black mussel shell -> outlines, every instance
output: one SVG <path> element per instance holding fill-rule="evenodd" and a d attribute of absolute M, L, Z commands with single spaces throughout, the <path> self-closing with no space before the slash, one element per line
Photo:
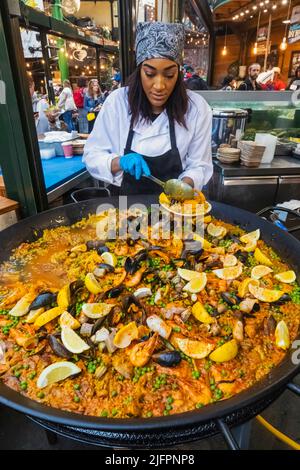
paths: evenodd
<path fill-rule="evenodd" d="M 229 305 L 231 306 L 238 305 L 241 301 L 241 299 L 234 294 L 229 293 L 225 292 L 220 294 L 222 295 L 221 296 L 224 301 Z"/>
<path fill-rule="evenodd" d="M 78 280 L 71 283 L 70 284 L 70 292 L 71 298 L 72 300 L 84 286 L 84 282 L 82 280 Z"/>
<path fill-rule="evenodd" d="M 58 356 L 62 358 L 70 359 L 71 358 L 73 354 L 65 348 L 65 346 L 53 335 L 49 335 L 48 337 L 48 341 L 51 348 L 54 353 Z"/>
<path fill-rule="evenodd" d="M 40 308 L 48 306 L 56 302 L 57 296 L 58 295 L 51 292 L 41 292 L 33 301 L 29 307 L 29 311 L 32 310 L 36 310 Z"/>
<path fill-rule="evenodd" d="M 240 250 L 236 252 L 235 255 L 239 261 L 243 263 L 244 264 L 246 264 L 248 260 L 248 253 Z"/>
<path fill-rule="evenodd" d="M 142 308 L 141 304 L 138 299 L 138 298 L 133 295 L 127 295 L 123 297 L 122 302 L 122 306 L 125 312 L 127 313 L 128 310 L 131 305 L 133 304 L 140 308 Z"/>
<path fill-rule="evenodd" d="M 86 242 L 87 249 L 88 251 L 92 250 L 96 250 L 101 247 L 106 245 L 104 240 L 100 240 L 96 239 L 98 240 L 90 240 Z"/>
<path fill-rule="evenodd" d="M 102 317 L 96 320 L 96 321 L 93 326 L 91 333 L 92 336 L 101 328 L 104 322 L 110 315 L 109 313 L 109 315 Z"/>
<path fill-rule="evenodd" d="M 138 265 L 133 258 L 129 257 L 127 257 L 125 261 L 125 262 L 124 266 L 127 273 L 131 275 L 135 273 L 138 269 Z"/>
<path fill-rule="evenodd" d="M 104 263 L 100 263 L 99 265 L 98 263 L 98 268 L 106 270 L 108 272 L 113 273 L 115 270 L 116 269 L 112 266 L 108 264 Z"/>
<path fill-rule="evenodd" d="M 277 305 L 284 304 L 282 303 L 288 302 L 292 300 L 289 294 L 283 294 L 281 298 L 276 302 Z"/>
<path fill-rule="evenodd" d="M 227 239 L 229 238 L 231 240 L 235 243 L 239 245 L 240 245 L 240 240 L 236 235 L 229 233 Z"/>
<path fill-rule="evenodd" d="M 101 246 L 100 245 L 97 249 L 97 252 L 100 257 L 103 253 L 108 252 L 109 252 L 109 248 L 105 245 Z"/>
<path fill-rule="evenodd" d="M 148 258 L 148 250 L 146 249 L 141 249 L 134 257 L 134 261 L 138 263 L 140 263 Z"/>
<path fill-rule="evenodd" d="M 183 252 L 182 250 L 181 258 L 187 258 L 188 254 L 192 254 L 193 256 L 198 257 L 202 255 L 203 251 L 202 243 L 200 241 L 194 240 L 185 240 L 184 243 Z"/>
<path fill-rule="evenodd" d="M 260 311 L 260 306 L 259 302 L 256 302 L 253 307 L 252 309 L 252 313 L 256 313 Z"/>
<path fill-rule="evenodd" d="M 108 298 L 115 298 L 119 297 L 120 294 L 124 291 L 125 287 L 122 285 L 120 285 L 112 288 L 105 293 L 105 297 Z"/>
<path fill-rule="evenodd" d="M 182 358 L 180 353 L 177 351 L 164 351 L 159 353 L 152 356 L 152 359 L 160 365 L 166 367 L 173 367 L 177 365 L 181 362 Z"/>

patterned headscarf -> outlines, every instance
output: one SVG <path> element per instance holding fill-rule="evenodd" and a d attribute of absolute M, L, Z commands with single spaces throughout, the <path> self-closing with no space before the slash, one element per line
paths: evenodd
<path fill-rule="evenodd" d="M 182 64 L 184 44 L 185 42 L 185 32 L 183 24 L 154 22 L 146 22 L 142 23 L 138 23 L 136 33 L 136 61 L 138 66 L 145 60 L 156 58 L 166 58 L 174 61 L 179 64 Z"/>

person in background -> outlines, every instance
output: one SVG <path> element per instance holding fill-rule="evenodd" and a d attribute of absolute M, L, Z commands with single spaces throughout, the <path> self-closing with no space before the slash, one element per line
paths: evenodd
<path fill-rule="evenodd" d="M 49 124 L 48 119 L 45 113 L 49 109 L 49 104 L 47 100 L 47 96 L 39 98 L 37 93 L 35 91 L 35 84 L 32 78 L 29 76 L 29 89 L 32 101 L 36 128 L 38 136 L 39 135 L 49 131 Z"/>
<path fill-rule="evenodd" d="M 296 91 L 300 89 L 300 66 L 298 66 L 295 72 L 295 77 L 292 79 L 287 88 L 287 90 L 292 91 Z"/>
<path fill-rule="evenodd" d="M 102 96 L 102 92 L 98 80 L 91 80 L 88 86 L 88 90 L 84 98 L 84 108 L 87 114 L 88 126 L 88 133 L 91 133 L 94 127 L 95 121 L 98 115 L 102 105 L 104 101 L 104 97 Z"/>
<path fill-rule="evenodd" d="M 281 79 L 281 70 L 279 67 L 275 67 L 273 68 L 274 76 L 273 81 L 268 85 L 268 89 L 272 91 L 285 91 L 287 86 L 285 82 Z"/>
<path fill-rule="evenodd" d="M 185 83 L 186 83 L 186 87 L 191 90 L 208 90 L 208 87 L 206 82 L 201 77 L 203 71 L 204 70 L 199 67 L 198 66 L 195 70 L 195 71 L 191 78 L 188 79 Z"/>
<path fill-rule="evenodd" d="M 77 87 L 73 93 L 73 97 L 77 108 L 79 116 L 78 120 L 79 126 L 79 132 L 82 133 L 87 133 L 88 129 L 86 117 L 86 111 L 84 108 L 84 98 L 87 91 L 87 79 L 84 77 L 80 77 L 78 78 Z"/>
<path fill-rule="evenodd" d="M 192 78 L 194 71 L 192 67 L 188 65 L 184 65 L 184 80 L 186 81 L 191 78 Z"/>
<path fill-rule="evenodd" d="M 67 124 L 69 133 L 76 129 L 75 128 L 73 120 L 73 114 L 77 109 L 73 96 L 72 88 L 71 84 L 69 80 L 65 80 L 63 83 L 63 89 L 59 97 L 58 106 L 61 111 L 61 115 L 60 118 Z"/>
<path fill-rule="evenodd" d="M 232 91 L 236 90 L 237 86 L 237 84 L 236 80 L 233 76 L 229 75 L 225 77 L 222 83 L 222 87 L 221 90 L 226 91 Z"/>
<path fill-rule="evenodd" d="M 238 89 L 240 91 L 262 91 L 262 87 L 259 83 L 258 85 L 257 79 L 261 71 L 261 67 L 259 63 L 255 63 L 251 65 L 250 65 L 248 69 L 248 76 L 240 85 Z"/>

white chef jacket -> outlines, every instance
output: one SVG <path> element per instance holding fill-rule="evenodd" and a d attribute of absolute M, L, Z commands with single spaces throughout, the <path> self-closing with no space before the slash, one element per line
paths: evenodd
<path fill-rule="evenodd" d="M 123 155 L 129 131 L 131 118 L 127 96 L 128 88 L 121 88 L 113 92 L 106 100 L 95 122 L 94 128 L 87 141 L 83 159 L 90 174 L 95 178 L 114 185 L 121 186 L 123 175 L 122 171 L 114 175 L 111 171 L 111 164 L 113 159 Z M 177 145 L 182 162 L 183 170 L 179 178 L 189 177 L 193 180 L 196 189 L 201 189 L 211 178 L 213 171 L 211 147 L 212 123 L 212 111 L 206 101 L 199 95 L 193 91 L 187 90 L 189 99 L 189 105 L 186 117 L 187 129 L 175 122 L 175 131 Z M 134 127 L 134 136 L 132 144 L 132 151 L 149 157 L 162 155 L 171 149 L 169 129 L 169 122 L 166 109 L 152 122 L 139 121 Z"/>

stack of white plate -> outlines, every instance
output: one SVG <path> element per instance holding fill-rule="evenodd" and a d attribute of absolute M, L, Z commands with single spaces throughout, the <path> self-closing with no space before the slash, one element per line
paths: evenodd
<path fill-rule="evenodd" d="M 220 162 L 227 164 L 231 164 L 239 162 L 241 154 L 241 150 L 240 149 L 223 147 L 218 149 L 217 157 Z"/>

